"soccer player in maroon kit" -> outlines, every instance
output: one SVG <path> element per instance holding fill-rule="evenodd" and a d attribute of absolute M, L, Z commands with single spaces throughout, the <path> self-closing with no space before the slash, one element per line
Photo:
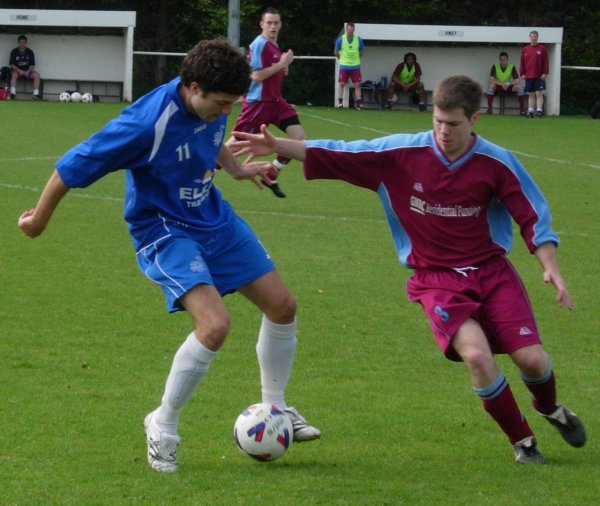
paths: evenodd
<path fill-rule="evenodd" d="M 279 11 L 273 8 L 268 8 L 262 14 L 260 24 L 262 32 L 250 45 L 249 50 L 252 83 L 248 93 L 244 98 L 242 110 L 237 120 L 233 130 L 248 132 L 259 132 L 262 124 L 274 124 L 291 138 L 299 140 L 305 139 L 305 134 L 296 111 L 284 98 L 282 94 L 282 83 L 294 59 L 293 51 L 289 50 L 282 53 L 277 43 L 278 35 L 282 25 Z M 274 195 L 280 198 L 286 198 L 285 193 L 281 190 L 277 181 L 278 173 L 290 162 L 289 158 L 278 156 L 272 163 L 273 169 L 267 174 L 268 178 L 260 181 L 270 188 Z"/>
<path fill-rule="evenodd" d="M 557 428 L 566 442 L 575 447 L 582 447 L 586 440 L 585 429 L 576 414 L 556 401 L 555 377 L 550 358 L 543 349 L 533 312 L 523 283 L 506 256 L 512 245 L 512 217 L 518 225 L 526 245 L 542 266 L 544 282 L 552 284 L 557 291 L 556 302 L 571 310 L 573 303 L 560 272 L 556 252 L 558 237 L 551 227 L 551 216 L 545 199 L 533 180 L 512 153 L 475 134 L 473 128 L 480 116 L 481 86 L 468 76 L 452 76 L 441 81 L 434 90 L 433 130 L 415 134 L 398 134 L 369 141 L 314 140 L 302 142 L 274 137 L 263 127 L 261 135 L 239 134 L 245 141 L 237 143 L 259 156 L 275 152 L 302 161 L 306 179 L 338 179 L 376 192 L 382 202 L 400 261 L 414 272 L 407 284 L 408 298 L 422 305 L 438 345 L 448 359 L 465 362 L 473 388 L 487 411 L 508 437 L 518 463 L 546 463 L 529 424 L 519 409 L 506 378 L 496 365 L 494 354 L 508 353 L 521 372 L 521 378 L 531 393 L 534 409 Z"/>
<path fill-rule="evenodd" d="M 520 64 L 520 74 L 525 81 L 525 86 L 524 91 L 529 94 L 527 118 L 532 118 L 535 116 L 541 118 L 543 114 L 545 83 L 546 78 L 549 72 L 549 62 L 547 50 L 542 44 L 538 44 L 538 32 L 534 30 L 530 32 L 530 43 L 522 48 Z"/>

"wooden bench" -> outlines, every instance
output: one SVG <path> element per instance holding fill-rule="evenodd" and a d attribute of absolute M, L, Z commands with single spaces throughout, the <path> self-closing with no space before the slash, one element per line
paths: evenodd
<path fill-rule="evenodd" d="M 384 82 L 376 82 L 368 80 L 362 83 L 361 87 L 361 91 L 363 102 L 363 107 L 367 109 L 385 109 L 387 98 L 387 86 L 383 86 Z M 395 110 L 407 110 L 418 109 L 418 104 L 414 104 L 412 101 L 413 92 L 395 92 L 395 99 L 392 108 Z M 432 90 L 426 90 L 427 96 L 427 104 L 431 104 Z"/>
<path fill-rule="evenodd" d="M 410 91 L 406 92 L 402 91 L 395 91 L 394 93 L 395 99 L 392 105 L 392 110 L 412 110 L 414 109 L 419 110 L 419 104 L 413 102 L 413 97 L 414 91 Z M 426 94 L 427 94 L 426 105 L 430 109 L 431 109 L 430 105 L 432 104 L 432 90 L 425 90 Z M 388 99 L 385 97 L 384 101 Z"/>
<path fill-rule="evenodd" d="M 519 115 L 520 112 L 518 100 L 518 96 L 514 94 L 504 94 L 500 93 L 500 94 L 495 95 L 493 103 L 493 113 L 495 114 L 504 115 L 506 114 L 511 115 Z M 525 96 L 525 111 L 527 108 L 527 101 L 529 97 Z M 484 108 L 482 105 L 482 113 L 484 109 L 487 112 L 487 104 Z M 486 96 L 484 93 L 484 100 Z"/>
<path fill-rule="evenodd" d="M 40 88 L 40 94 L 44 100 L 58 101 L 61 93 L 67 90 L 74 91 L 78 91 L 82 93 L 90 93 L 98 96 L 101 102 L 120 102 L 123 98 L 123 83 L 112 81 L 91 81 L 63 78 L 58 79 L 54 78 L 45 78 L 42 76 Z M 16 93 L 17 99 L 32 99 L 33 84 L 32 81 L 24 79 L 17 80 Z"/>
<path fill-rule="evenodd" d="M 31 99 L 33 94 L 33 81 L 26 79 L 17 79 L 16 90 L 16 95 L 18 99 Z M 40 97 L 43 98 L 43 94 L 44 82 L 42 78 L 40 81 Z"/>

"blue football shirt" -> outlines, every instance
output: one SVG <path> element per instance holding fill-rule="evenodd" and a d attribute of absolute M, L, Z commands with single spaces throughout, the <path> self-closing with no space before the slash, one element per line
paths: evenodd
<path fill-rule="evenodd" d="M 230 205 L 222 199 L 221 194 L 213 184 L 216 162 L 226 132 L 226 115 L 222 115 L 212 122 L 208 122 L 188 112 L 178 92 L 179 77 L 140 98 L 96 133 L 67 152 L 55 165 L 63 182 L 69 187 L 86 187 L 107 174 L 122 169 L 127 170 L 124 213 L 136 251 L 171 233 L 173 228 L 182 229 L 193 238 L 201 239 L 228 226 L 235 215 Z"/>

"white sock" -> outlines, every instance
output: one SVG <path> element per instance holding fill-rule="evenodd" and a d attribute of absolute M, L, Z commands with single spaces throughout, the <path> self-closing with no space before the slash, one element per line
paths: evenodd
<path fill-rule="evenodd" d="M 16 95 L 16 89 L 15 87 L 11 87 L 10 90 L 10 94 Z"/>
<path fill-rule="evenodd" d="M 39 95 L 39 89 L 34 89 L 33 91 L 33 95 L 35 96 Z"/>
<path fill-rule="evenodd" d="M 210 364 L 217 352 L 212 351 L 205 347 L 196 337 L 193 331 L 186 339 L 175 354 L 172 365 L 166 384 L 161 405 L 154 413 L 153 421 L 164 431 L 171 434 L 177 434 L 177 429 L 180 411 L 186 404 L 208 371 Z"/>
<path fill-rule="evenodd" d="M 280 171 L 286 166 L 288 162 L 283 163 L 277 159 L 276 159 L 271 162 L 274 167 L 279 171 Z"/>
<path fill-rule="evenodd" d="M 276 324 L 271 321 L 264 315 L 256 348 L 261 375 L 262 397 L 262 402 L 271 403 L 282 409 L 286 409 L 285 396 L 285 390 L 289 380 L 297 342 L 296 333 L 296 320 L 289 324 Z"/>

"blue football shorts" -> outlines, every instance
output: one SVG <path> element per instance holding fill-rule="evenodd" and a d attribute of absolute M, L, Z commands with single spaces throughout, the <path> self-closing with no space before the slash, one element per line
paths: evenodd
<path fill-rule="evenodd" d="M 168 312 L 184 311 L 179 299 L 194 287 L 200 284 L 213 285 L 222 296 L 234 292 L 240 287 L 252 282 L 275 269 L 273 261 L 248 224 L 237 215 L 230 226 L 218 232 L 199 237 L 180 229 L 176 230 L 170 227 L 173 233 L 142 249 L 137 254 L 138 264 L 143 274 L 160 286 L 165 294 Z"/>
<path fill-rule="evenodd" d="M 542 92 L 545 91 L 545 79 L 526 79 L 525 82 L 524 92 L 529 93 L 538 91 Z"/>

